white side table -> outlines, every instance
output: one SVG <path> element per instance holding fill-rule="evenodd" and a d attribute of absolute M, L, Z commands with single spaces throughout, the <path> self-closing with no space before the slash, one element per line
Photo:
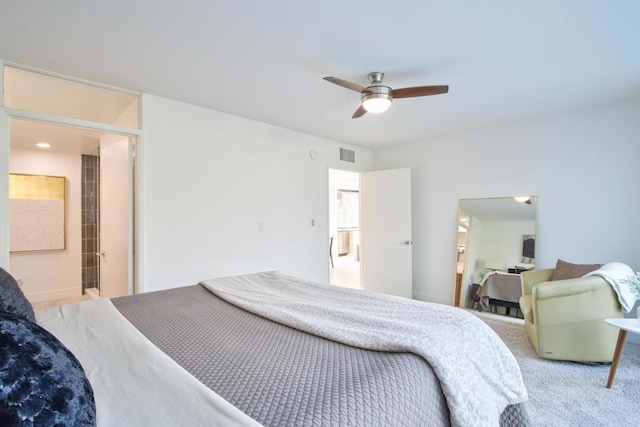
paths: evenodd
<path fill-rule="evenodd" d="M 611 389 L 618 365 L 620 361 L 626 340 L 627 332 L 638 334 L 640 334 L 640 320 L 631 318 L 612 318 L 608 319 L 605 319 L 605 322 L 612 326 L 616 327 L 620 329 L 612 363 L 606 387 Z"/>

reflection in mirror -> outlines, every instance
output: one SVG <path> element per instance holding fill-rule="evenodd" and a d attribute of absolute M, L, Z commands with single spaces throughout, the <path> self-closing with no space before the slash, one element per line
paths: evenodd
<path fill-rule="evenodd" d="M 521 293 L 519 275 L 521 271 L 535 269 L 535 249 L 538 196 L 505 197 L 459 200 L 457 241 L 456 246 L 456 275 L 455 306 L 483 309 L 496 309 L 495 305 L 502 307 L 508 315 L 510 308 L 517 309 L 519 296 Z M 493 281 L 487 286 L 483 286 L 491 278 L 498 283 L 493 287 Z"/>

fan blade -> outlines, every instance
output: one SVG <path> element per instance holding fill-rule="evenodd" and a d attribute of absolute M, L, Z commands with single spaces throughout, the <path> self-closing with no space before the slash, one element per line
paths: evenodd
<path fill-rule="evenodd" d="M 392 92 L 393 98 L 405 98 L 425 96 L 443 94 L 447 93 L 449 89 L 448 85 L 441 85 L 439 86 L 424 86 L 395 89 Z"/>
<path fill-rule="evenodd" d="M 324 77 L 323 79 L 330 82 L 354 91 L 361 92 L 365 89 L 364 87 L 354 83 L 341 79 L 334 77 Z"/>
<path fill-rule="evenodd" d="M 353 113 L 352 119 L 359 118 L 363 116 L 367 111 L 362 105 Z"/>

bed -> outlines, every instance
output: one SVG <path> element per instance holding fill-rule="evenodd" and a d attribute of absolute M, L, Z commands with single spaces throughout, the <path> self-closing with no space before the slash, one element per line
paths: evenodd
<path fill-rule="evenodd" d="M 77 358 L 93 392 L 97 426 L 176 425 L 251 425 L 284 426 L 328 425 L 525 426 L 530 424 L 524 405 L 527 396 L 517 363 L 502 341 L 482 321 L 460 309 L 362 291 L 319 285 L 274 272 L 268 272 L 208 280 L 189 286 L 109 300 L 103 299 L 36 312 L 37 323 L 53 334 Z"/>
<path fill-rule="evenodd" d="M 494 271 L 486 275 L 480 283 L 480 288 L 477 294 L 480 298 L 480 307 L 484 310 L 489 310 L 491 305 L 503 305 L 509 308 L 519 308 L 519 300 L 522 295 L 521 282 L 519 274 L 509 273 Z"/>

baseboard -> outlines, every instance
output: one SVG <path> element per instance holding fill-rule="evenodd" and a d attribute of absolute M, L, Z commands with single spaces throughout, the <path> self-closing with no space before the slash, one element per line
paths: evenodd
<path fill-rule="evenodd" d="M 500 314 L 496 314 L 484 311 L 485 312 L 481 312 L 477 310 L 465 309 L 468 312 L 480 318 L 492 320 L 500 322 L 514 324 L 524 326 L 524 319 L 519 318 Z"/>
<path fill-rule="evenodd" d="M 77 288 L 67 288 L 63 289 L 58 289 L 39 292 L 25 293 L 25 295 L 31 303 L 47 301 L 61 299 L 78 297 L 82 296 L 81 289 Z"/>
<path fill-rule="evenodd" d="M 99 294 L 99 290 L 96 288 L 86 288 L 85 290 L 85 294 L 89 296 L 92 299 L 98 299 L 100 298 Z"/>
<path fill-rule="evenodd" d="M 445 305 L 453 305 L 453 301 L 452 300 L 439 297 L 433 297 L 433 296 L 422 293 L 413 292 L 412 294 L 413 298 L 414 299 L 422 301 L 427 302 L 437 303 Z"/>

